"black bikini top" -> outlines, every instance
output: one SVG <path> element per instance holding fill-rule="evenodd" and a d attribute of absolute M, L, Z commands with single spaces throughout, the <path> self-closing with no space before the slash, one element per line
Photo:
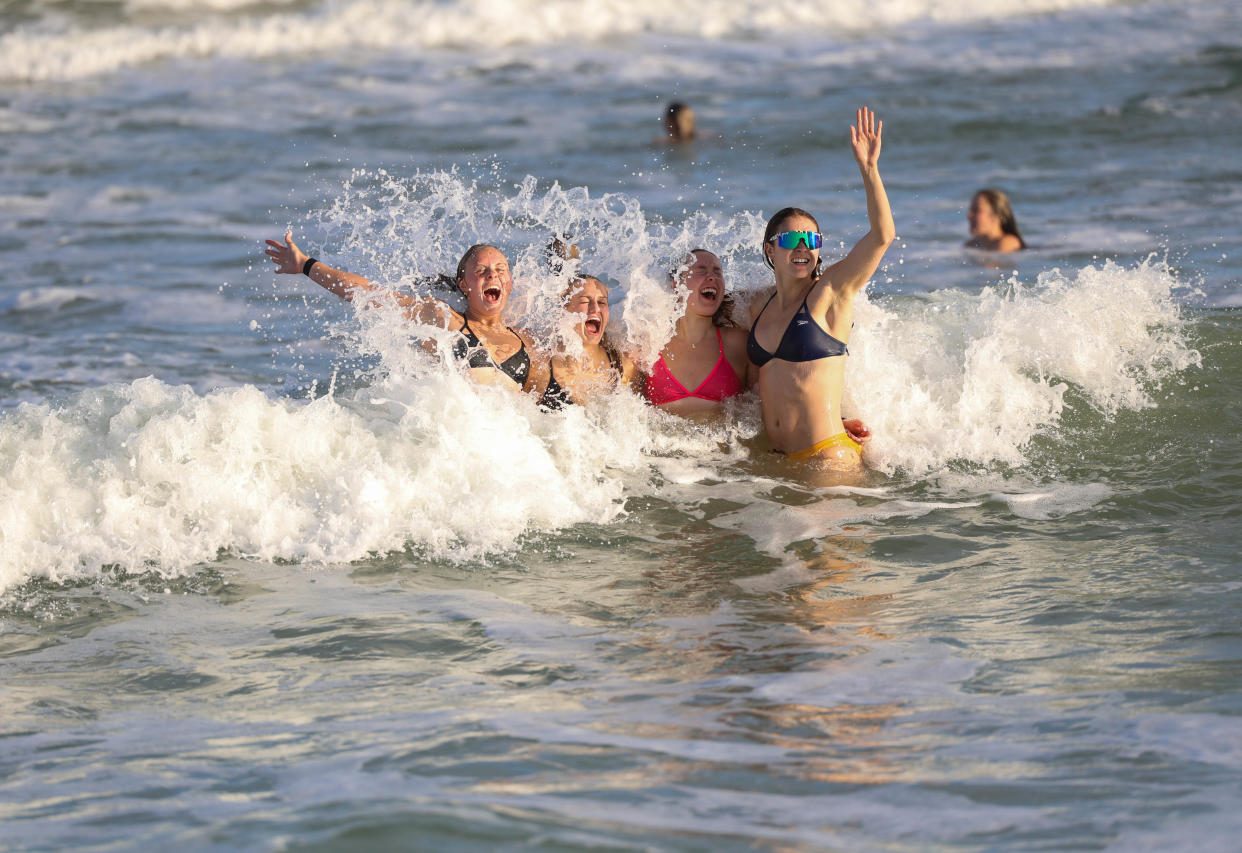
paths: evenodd
<path fill-rule="evenodd" d="M 748 359 L 759 368 L 774 358 L 790 362 L 805 362 L 831 357 L 848 355 L 847 345 L 822 329 L 809 312 L 805 298 L 785 330 L 775 352 L 768 352 L 758 343 L 754 331 L 762 315 L 776 294 L 769 298 L 752 325 L 747 342 Z"/>
<path fill-rule="evenodd" d="M 568 405 L 574 405 L 568 393 L 559 383 L 556 379 L 550 363 L 549 368 L 549 381 L 540 402 L 541 406 L 551 411 L 556 410 Z M 610 348 L 605 350 L 611 367 L 619 378 L 623 372 L 623 368 L 619 354 Z"/>
<path fill-rule="evenodd" d="M 523 385 L 530 369 L 530 357 L 526 351 L 522 338 L 510 327 L 505 327 L 519 339 L 520 347 L 518 351 L 499 364 L 495 362 L 476 334 L 470 328 L 465 320 L 460 331 L 461 337 L 455 340 L 453 346 L 453 354 L 457 359 L 466 361 L 468 366 L 472 368 L 493 367 L 506 374 L 518 384 Z"/>

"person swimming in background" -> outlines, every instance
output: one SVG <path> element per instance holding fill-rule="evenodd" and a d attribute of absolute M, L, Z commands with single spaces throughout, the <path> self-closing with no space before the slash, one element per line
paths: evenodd
<path fill-rule="evenodd" d="M 617 348 L 608 336 L 607 328 L 610 317 L 607 286 L 599 279 L 586 274 L 574 278 L 565 294 L 565 311 L 580 317 L 573 327 L 582 344 L 581 355 L 565 354 L 550 357 L 546 382 L 540 397 L 540 404 L 546 409 L 558 409 L 570 404 L 582 405 L 597 395 L 610 392 L 623 385 L 637 387 L 638 373 L 634 362 Z"/>
<path fill-rule="evenodd" d="M 775 213 L 767 224 L 761 246 L 766 264 L 773 269 L 776 284 L 770 297 L 757 306 L 747 343 L 748 357 L 757 376 L 764 425 L 775 450 L 795 462 L 807 462 L 842 473 L 861 473 L 861 446 L 842 429 L 841 411 L 848 340 L 852 326 L 855 297 L 871 278 L 896 234 L 888 199 L 877 167 L 882 144 L 882 122 L 865 106 L 856 112 L 856 124 L 850 127 L 850 147 L 863 179 L 870 229 L 843 259 L 823 269 L 819 251 L 824 242 L 817 221 L 807 211 L 790 206 Z"/>
<path fill-rule="evenodd" d="M 523 390 L 529 392 L 546 384 L 547 363 L 527 333 L 504 324 L 503 313 L 508 303 L 513 284 L 507 259 L 497 247 L 480 243 L 469 248 L 458 263 L 454 280 L 466 301 L 464 315 L 439 299 L 392 292 L 377 286 L 364 277 L 331 267 L 304 253 L 294 242 L 291 231 L 285 234 L 284 242 L 267 239 L 266 253 L 281 274 L 304 274 L 318 285 L 344 299 L 353 301 L 361 297 L 375 303 L 392 302 L 414 323 L 437 326 L 459 333 L 451 349 L 454 357 L 466 363 L 472 378 L 483 383 L 510 380 Z"/>
<path fill-rule="evenodd" d="M 684 265 L 671 271 L 670 281 L 689 289 L 683 316 L 676 323 L 674 336 L 666 343 L 645 382 L 644 395 L 651 405 L 685 418 L 720 413 L 726 401 L 751 387 L 757 374 L 747 355 L 748 331 L 733 318 L 733 298 L 727 291 L 722 263 L 717 255 L 697 247 L 689 252 Z M 860 419 L 844 419 L 845 431 L 861 443 L 870 439 L 870 431 Z"/>
<path fill-rule="evenodd" d="M 991 188 L 977 190 L 973 197 L 967 215 L 971 237 L 964 245 L 968 248 L 1006 253 L 1026 249 L 1026 243 L 1019 231 L 1009 198 L 1002 190 Z"/>
<path fill-rule="evenodd" d="M 697 135 L 695 114 L 692 108 L 681 102 L 669 103 L 664 113 L 663 122 L 665 134 L 661 141 L 667 143 L 681 143 L 693 140 Z"/>

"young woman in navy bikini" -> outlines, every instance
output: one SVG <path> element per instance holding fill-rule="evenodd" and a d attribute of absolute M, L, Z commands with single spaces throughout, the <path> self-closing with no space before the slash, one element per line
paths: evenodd
<path fill-rule="evenodd" d="M 691 417 L 720 412 L 726 400 L 741 393 L 753 384 L 757 372 L 747 357 L 748 332 L 732 318 L 732 298 L 727 294 L 722 265 L 717 255 L 703 249 L 693 249 L 687 258 L 686 266 L 674 272 L 674 279 L 690 291 L 683 316 L 677 323 L 674 337 L 665 345 L 645 383 L 645 396 L 653 405 L 677 415 Z M 849 419 L 842 423 L 848 433 L 860 442 L 868 440 L 870 431 L 860 419 Z"/>
<path fill-rule="evenodd" d="M 852 324 L 854 298 L 872 276 L 895 235 L 895 225 L 878 169 L 882 128 L 869 108 L 858 109 L 855 126 L 850 127 L 851 147 L 863 178 L 870 229 L 844 258 L 822 270 L 819 252 L 823 239 L 816 220 L 804 210 L 786 207 L 769 220 L 762 247 L 766 263 L 775 271 L 775 289 L 768 301 L 758 301 L 747 344 L 748 359 L 757 376 L 765 428 L 776 450 L 792 460 L 843 471 L 861 471 L 861 446 L 842 429 L 841 408 L 848 341 Z"/>
<path fill-rule="evenodd" d="M 507 259 L 497 247 L 483 244 L 472 246 L 457 265 L 455 282 L 466 298 L 465 314 L 459 313 L 439 299 L 396 293 L 379 288 L 364 277 L 331 267 L 308 256 L 293 242 L 291 232 L 286 232 L 284 242 L 268 240 L 265 252 L 276 265 L 278 273 L 306 275 L 317 284 L 344 299 L 353 300 L 361 295 L 370 299 L 392 299 L 412 322 L 443 327 L 460 333 L 453 346 L 453 356 L 467 364 L 474 379 L 485 383 L 513 381 L 524 392 L 546 383 L 546 360 L 539 357 L 533 342 L 525 332 L 506 326 L 502 318 L 513 286 Z"/>

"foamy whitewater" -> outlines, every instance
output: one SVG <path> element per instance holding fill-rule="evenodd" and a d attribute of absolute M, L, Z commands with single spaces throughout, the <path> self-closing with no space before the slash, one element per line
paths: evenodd
<path fill-rule="evenodd" d="M 1048 850 L 1232 850 L 1242 827 L 1238 508 L 1242 503 L 1242 169 L 1242 11 L 1232 2 L 933 2 L 689 4 L 343 0 L 27 2 L 0 10 L 0 131 L 4 138 L 0 238 L 0 850 Z M 400 291 L 455 298 L 427 282 L 478 241 L 504 249 L 516 281 L 507 321 L 573 350 L 559 296 L 578 269 L 610 284 L 611 331 L 643 365 L 657 356 L 684 303 L 667 275 L 696 246 L 716 251 L 742 308 L 772 282 L 758 249 L 768 215 L 789 203 L 815 212 L 834 260 L 866 231 L 865 205 L 846 127 L 864 102 L 885 121 L 882 169 L 900 234 L 855 310 L 845 408 L 872 427 L 863 483 L 826 487 L 769 454 L 754 394 L 736 399 L 719 422 L 689 423 L 655 410 L 627 391 L 553 413 L 503 388 L 483 387 L 416 344 L 444 331 L 413 327 L 387 307 L 346 305 L 302 276 L 275 275 L 261 248 L 288 230 L 309 254 Z M 964 250 L 966 204 L 983 185 L 1008 191 L 1030 249 L 1002 257 Z M 686 147 L 655 144 L 670 100 L 692 103 L 705 135 Z M 552 237 L 577 243 L 582 260 L 554 273 L 543 254 Z"/>

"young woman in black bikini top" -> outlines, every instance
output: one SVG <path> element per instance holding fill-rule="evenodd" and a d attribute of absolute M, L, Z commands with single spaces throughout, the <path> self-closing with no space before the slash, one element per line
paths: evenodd
<path fill-rule="evenodd" d="M 376 286 L 364 277 L 330 267 L 307 255 L 293 242 L 291 232 L 286 232 L 284 241 L 267 240 L 266 253 L 276 265 L 278 273 L 305 275 L 320 286 L 344 299 L 354 300 L 360 297 L 376 302 L 388 300 L 397 305 L 411 321 L 425 325 L 446 326 L 461 333 L 452 348 L 453 354 L 473 368 L 492 367 L 508 376 L 523 390 L 530 390 L 536 383 L 533 373 L 538 372 L 532 362 L 527 336 L 507 325 L 502 328 L 519 340 L 518 351 L 497 364 L 490 348 L 491 336 L 481 337 L 469 323 L 472 318 L 478 328 L 499 326 L 500 316 L 507 304 L 512 285 L 507 258 L 495 247 L 483 243 L 470 247 L 459 262 L 453 281 L 467 298 L 466 314 L 461 314 L 439 299 L 392 292 Z"/>
<path fill-rule="evenodd" d="M 634 385 L 637 375 L 633 362 L 618 351 L 608 338 L 607 329 L 610 314 L 607 285 L 597 278 L 585 275 L 574 278 L 564 294 L 564 305 L 568 314 L 577 318 L 573 328 L 582 345 L 581 354 L 565 354 L 551 357 L 548 368 L 548 382 L 539 404 L 549 410 L 560 409 L 567 405 L 586 402 L 588 398 L 615 390 L 623 383 Z"/>
<path fill-rule="evenodd" d="M 513 379 L 519 386 L 523 386 L 530 372 L 531 362 L 530 357 L 526 350 L 523 337 L 510 327 L 506 327 L 519 341 L 519 350 L 498 364 L 494 360 L 479 338 L 470 328 L 467 320 L 463 319 L 463 324 L 459 332 L 461 336 L 454 341 L 452 353 L 459 360 L 465 360 L 469 368 L 482 368 L 491 367 L 496 369 Z"/>

